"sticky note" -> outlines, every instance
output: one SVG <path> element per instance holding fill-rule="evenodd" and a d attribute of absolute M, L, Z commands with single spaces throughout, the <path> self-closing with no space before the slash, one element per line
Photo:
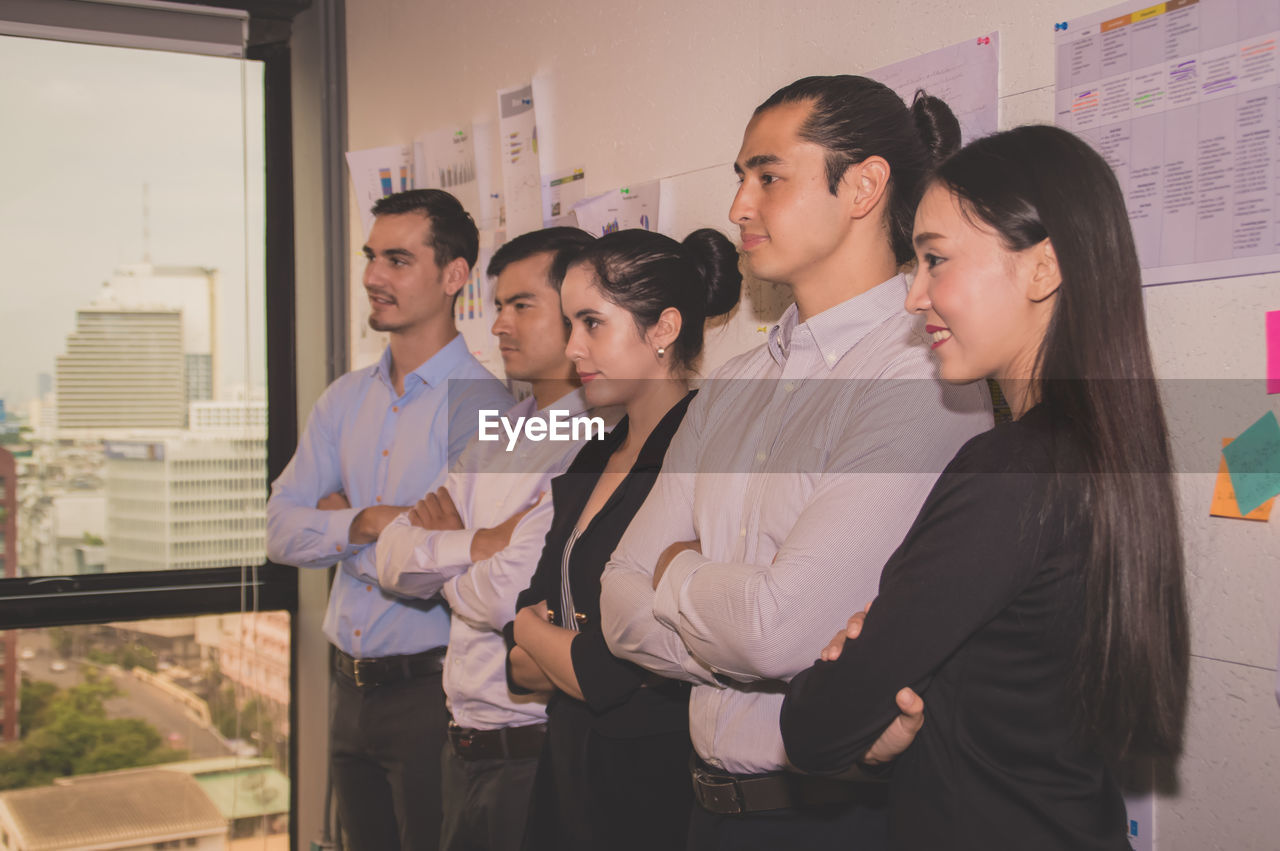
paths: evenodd
<path fill-rule="evenodd" d="M 1247 514 L 1242 514 L 1239 508 L 1225 457 L 1221 457 L 1209 515 L 1215 516 L 1261 521 L 1268 521 L 1275 500 L 1274 498 L 1265 502 L 1255 510 Z M 1232 442 L 1232 438 L 1222 438 L 1222 445 L 1224 449 Z"/>
<path fill-rule="evenodd" d="M 1247 515 L 1267 500 L 1280 493 L 1280 425 L 1274 412 L 1269 411 L 1222 450 L 1227 463 L 1240 511 Z"/>
<path fill-rule="evenodd" d="M 1280 310 L 1266 312 L 1267 367 L 1267 394 L 1280 394 Z"/>

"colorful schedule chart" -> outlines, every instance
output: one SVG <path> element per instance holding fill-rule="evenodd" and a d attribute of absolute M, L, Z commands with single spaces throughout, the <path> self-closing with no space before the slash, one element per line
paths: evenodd
<path fill-rule="evenodd" d="M 1078 19 L 1056 23 L 1056 123 L 1090 142 L 1110 162 L 1123 188 L 1146 284 L 1160 284 L 1280 271 L 1280 78 L 1276 50 L 1280 37 L 1280 3 L 1275 0 L 1174 0 L 1159 4 L 1126 4 Z"/>

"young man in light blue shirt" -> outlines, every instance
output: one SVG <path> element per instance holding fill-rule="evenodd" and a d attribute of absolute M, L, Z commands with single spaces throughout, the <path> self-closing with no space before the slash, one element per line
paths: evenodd
<path fill-rule="evenodd" d="M 506 390 L 469 352 L 453 321 L 453 297 L 465 286 L 478 253 L 478 235 L 473 221 L 454 197 L 440 190 L 413 190 L 384 198 L 374 206 L 375 221 L 363 250 L 367 260 L 363 281 L 371 306 L 370 327 L 388 333 L 388 345 L 377 365 L 342 375 L 317 401 L 293 459 L 274 484 L 267 511 L 268 554 L 272 561 L 321 569 L 338 563 L 323 629 L 336 650 L 332 690 L 331 757 L 340 817 L 352 851 L 436 848 L 440 827 L 439 761 L 447 726 L 440 671 L 450 630 L 449 615 L 439 599 L 411 600 L 390 594 L 364 577 L 374 574 L 376 536 L 395 516 L 444 482 L 447 472 L 476 431 L 480 409 L 508 409 L 514 402 Z"/>

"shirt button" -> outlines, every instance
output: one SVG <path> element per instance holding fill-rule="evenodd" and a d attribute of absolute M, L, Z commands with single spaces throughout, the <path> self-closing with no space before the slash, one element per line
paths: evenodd
<path fill-rule="evenodd" d="M 361 635 L 361 631 L 360 629 L 356 629 L 353 633 L 355 637 L 360 637 Z"/>
<path fill-rule="evenodd" d="M 837 362 L 837 357 L 834 353 L 826 356 L 827 363 L 833 364 Z"/>
<path fill-rule="evenodd" d="M 740 526 L 740 531 L 739 533 L 740 537 L 745 537 L 747 532 L 747 530 L 745 526 L 741 527 Z"/>
<path fill-rule="evenodd" d="M 767 456 L 765 452 L 762 451 L 757 453 L 756 458 L 757 462 L 763 462 L 766 460 Z"/>
<path fill-rule="evenodd" d="M 392 411 L 398 413 L 399 408 L 397 407 L 399 406 L 393 406 L 392 409 Z"/>
<path fill-rule="evenodd" d="M 339 552 L 341 552 L 343 548 L 341 544 L 335 544 L 335 550 Z"/>
<path fill-rule="evenodd" d="M 371 585 L 366 585 L 366 590 L 367 592 L 371 592 L 373 590 L 373 586 Z"/>
<path fill-rule="evenodd" d="M 384 449 L 381 454 L 384 457 L 388 456 L 389 452 L 389 450 Z"/>
<path fill-rule="evenodd" d="M 376 496 L 375 499 L 376 502 L 380 503 L 383 501 L 382 500 L 381 496 Z"/>
<path fill-rule="evenodd" d="M 787 392 L 792 392 L 795 388 L 794 382 L 786 382 L 784 385 L 784 390 Z"/>

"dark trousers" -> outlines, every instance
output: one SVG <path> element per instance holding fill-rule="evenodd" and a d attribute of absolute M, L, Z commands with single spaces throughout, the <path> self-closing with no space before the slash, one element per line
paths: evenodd
<path fill-rule="evenodd" d="M 346 677 L 335 673 L 331 687 L 331 761 L 338 808 L 349 851 L 436 851 L 441 829 L 440 759 L 445 743 L 448 717 L 439 673 L 361 690 Z"/>
<path fill-rule="evenodd" d="M 537 758 L 462 760 L 447 743 L 441 755 L 441 776 L 443 811 L 443 825 L 440 841 L 441 851 L 520 851 L 538 762 Z"/>
<path fill-rule="evenodd" d="M 849 804 L 839 804 L 804 810 L 789 809 L 730 815 L 713 814 L 695 804 L 690 820 L 688 851 L 764 851 L 842 849 L 853 851 L 885 851 L 889 848 L 886 807 Z"/>

